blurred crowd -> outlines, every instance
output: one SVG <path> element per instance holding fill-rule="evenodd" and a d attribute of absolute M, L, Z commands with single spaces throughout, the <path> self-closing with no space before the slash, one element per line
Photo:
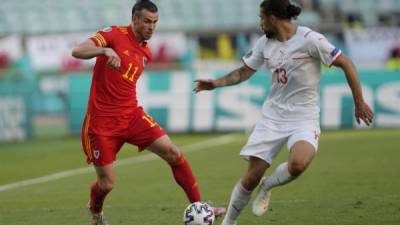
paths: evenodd
<path fill-rule="evenodd" d="M 238 61 L 243 54 L 251 47 L 253 41 L 260 33 L 258 22 L 258 5 L 261 0 L 231 0 L 231 4 L 226 4 L 226 0 L 153 0 L 158 4 L 160 11 L 159 36 L 154 37 L 156 43 L 155 56 L 155 61 L 160 69 L 179 69 L 192 68 L 203 60 L 225 60 Z M 60 69 L 66 68 L 71 70 L 86 68 L 79 62 L 70 58 L 68 51 L 51 56 L 44 53 L 62 51 L 55 41 L 48 45 L 49 40 L 59 39 L 64 42 L 65 50 L 72 47 L 77 39 L 62 40 L 66 34 L 84 34 L 88 35 L 101 28 L 112 24 L 123 25 L 128 24 L 127 17 L 122 11 L 126 11 L 127 6 L 133 3 L 129 0 L 114 1 L 108 0 L 62 1 L 44 0 L 39 4 L 34 0 L 15 1 L 11 0 L 2 0 L 0 7 L 0 70 L 0 74 L 9 73 L 18 57 L 31 54 L 32 48 L 38 54 L 33 57 L 37 61 L 42 53 L 44 61 L 50 58 L 62 57 L 60 64 Z M 292 0 L 302 7 L 303 11 L 297 22 L 323 33 L 337 46 L 347 52 L 345 32 L 351 30 L 361 31 L 373 27 L 400 27 L 400 0 L 382 0 L 378 2 L 374 0 Z M 399 69 L 399 43 L 390 47 L 390 53 L 385 53 L 387 57 L 387 69 Z M 46 40 L 39 40 L 35 37 L 40 35 L 47 36 L 54 35 Z M 8 40 L 10 35 L 19 36 L 12 40 Z M 15 42 L 20 42 L 20 47 L 16 46 Z"/>
<path fill-rule="evenodd" d="M 332 28 L 330 25 L 340 24 L 342 29 L 351 28 L 359 29 L 365 26 L 400 26 L 400 1 L 396 0 L 382 0 L 378 2 L 369 0 L 298 0 L 298 3 L 303 7 L 303 17 L 305 22 L 309 24 L 322 25 L 320 29 L 327 29 Z"/>

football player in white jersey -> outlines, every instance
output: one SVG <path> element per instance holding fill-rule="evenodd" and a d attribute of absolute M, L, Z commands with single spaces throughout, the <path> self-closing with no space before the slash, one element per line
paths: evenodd
<path fill-rule="evenodd" d="M 244 175 L 235 186 L 232 193 L 227 213 L 221 225 L 236 225 L 238 217 L 243 208 L 247 205 L 253 190 L 259 185 L 258 192 L 254 200 L 252 210 L 255 215 L 260 216 L 267 211 L 272 188 L 289 183 L 299 176 L 309 165 L 317 151 L 320 132 L 319 120 L 320 100 L 319 88 L 321 64 L 337 66 L 343 70 L 353 95 L 355 107 L 355 117 L 358 123 L 363 122 L 368 125 L 372 124 L 373 113 L 370 107 L 365 103 L 356 69 L 351 60 L 337 48 L 332 45 L 324 36 L 306 27 L 297 25 L 291 22 L 302 12 L 300 8 L 292 4 L 287 0 L 264 0 L 260 5 L 260 25 L 265 34 L 256 43 L 252 50 L 243 57 L 243 66 L 216 80 L 204 79 L 196 80 L 195 93 L 205 90 L 212 90 L 220 87 L 237 84 L 248 80 L 264 63 L 271 74 L 271 90 L 262 108 L 262 117 L 257 123 L 246 144 L 239 154 L 248 161 L 248 168 Z M 263 177 L 265 172 L 282 148 L 285 143 L 290 151 L 288 160 L 278 166 L 270 176 Z"/>

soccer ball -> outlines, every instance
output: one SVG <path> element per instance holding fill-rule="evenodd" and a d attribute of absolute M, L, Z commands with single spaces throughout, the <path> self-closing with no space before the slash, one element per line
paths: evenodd
<path fill-rule="evenodd" d="M 183 218 L 184 224 L 185 225 L 211 225 L 214 223 L 215 217 L 212 207 L 206 203 L 198 202 L 194 202 L 187 206 L 184 212 Z"/>

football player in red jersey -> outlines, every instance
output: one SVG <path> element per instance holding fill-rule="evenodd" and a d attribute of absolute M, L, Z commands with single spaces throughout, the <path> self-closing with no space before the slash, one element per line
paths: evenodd
<path fill-rule="evenodd" d="M 136 96 L 136 83 L 143 71 L 146 63 L 151 60 L 152 56 L 146 41 L 150 39 L 155 31 L 158 18 L 158 10 L 156 5 L 149 0 L 142 0 L 136 2 L 132 9 L 131 25 L 122 27 L 114 26 L 101 30 L 88 40 L 75 47 L 72 52 L 73 56 L 80 59 L 88 59 L 96 57 L 96 63 L 93 70 L 93 75 L 87 112 L 82 129 L 82 144 L 89 164 L 93 162 L 98 179 L 91 185 L 89 208 L 93 218 L 93 225 L 107 225 L 102 212 L 103 203 L 107 195 L 114 187 L 115 175 L 113 163 L 116 159 L 116 155 L 125 142 L 138 146 L 139 151 L 146 149 L 156 154 L 167 162 L 171 167 L 175 179 L 185 192 L 190 202 L 201 201 L 199 188 L 190 166 L 179 149 L 171 141 L 166 133 L 151 116 L 145 113 L 143 109 L 138 104 Z M 225 208 L 213 208 L 216 216 L 225 212 Z"/>

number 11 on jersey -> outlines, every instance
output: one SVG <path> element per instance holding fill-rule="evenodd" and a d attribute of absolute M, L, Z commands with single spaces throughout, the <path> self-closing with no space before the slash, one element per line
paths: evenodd
<path fill-rule="evenodd" d="M 148 122 L 151 128 L 152 127 L 153 127 L 157 125 L 156 121 L 150 116 L 148 115 L 144 115 L 143 114 L 142 119 Z"/>
<path fill-rule="evenodd" d="M 122 75 L 123 78 L 128 80 L 133 81 L 135 76 L 136 75 L 139 68 L 140 67 L 134 66 L 133 71 L 131 74 L 129 74 L 132 68 L 133 64 L 131 63 L 129 63 L 127 71 Z"/>

